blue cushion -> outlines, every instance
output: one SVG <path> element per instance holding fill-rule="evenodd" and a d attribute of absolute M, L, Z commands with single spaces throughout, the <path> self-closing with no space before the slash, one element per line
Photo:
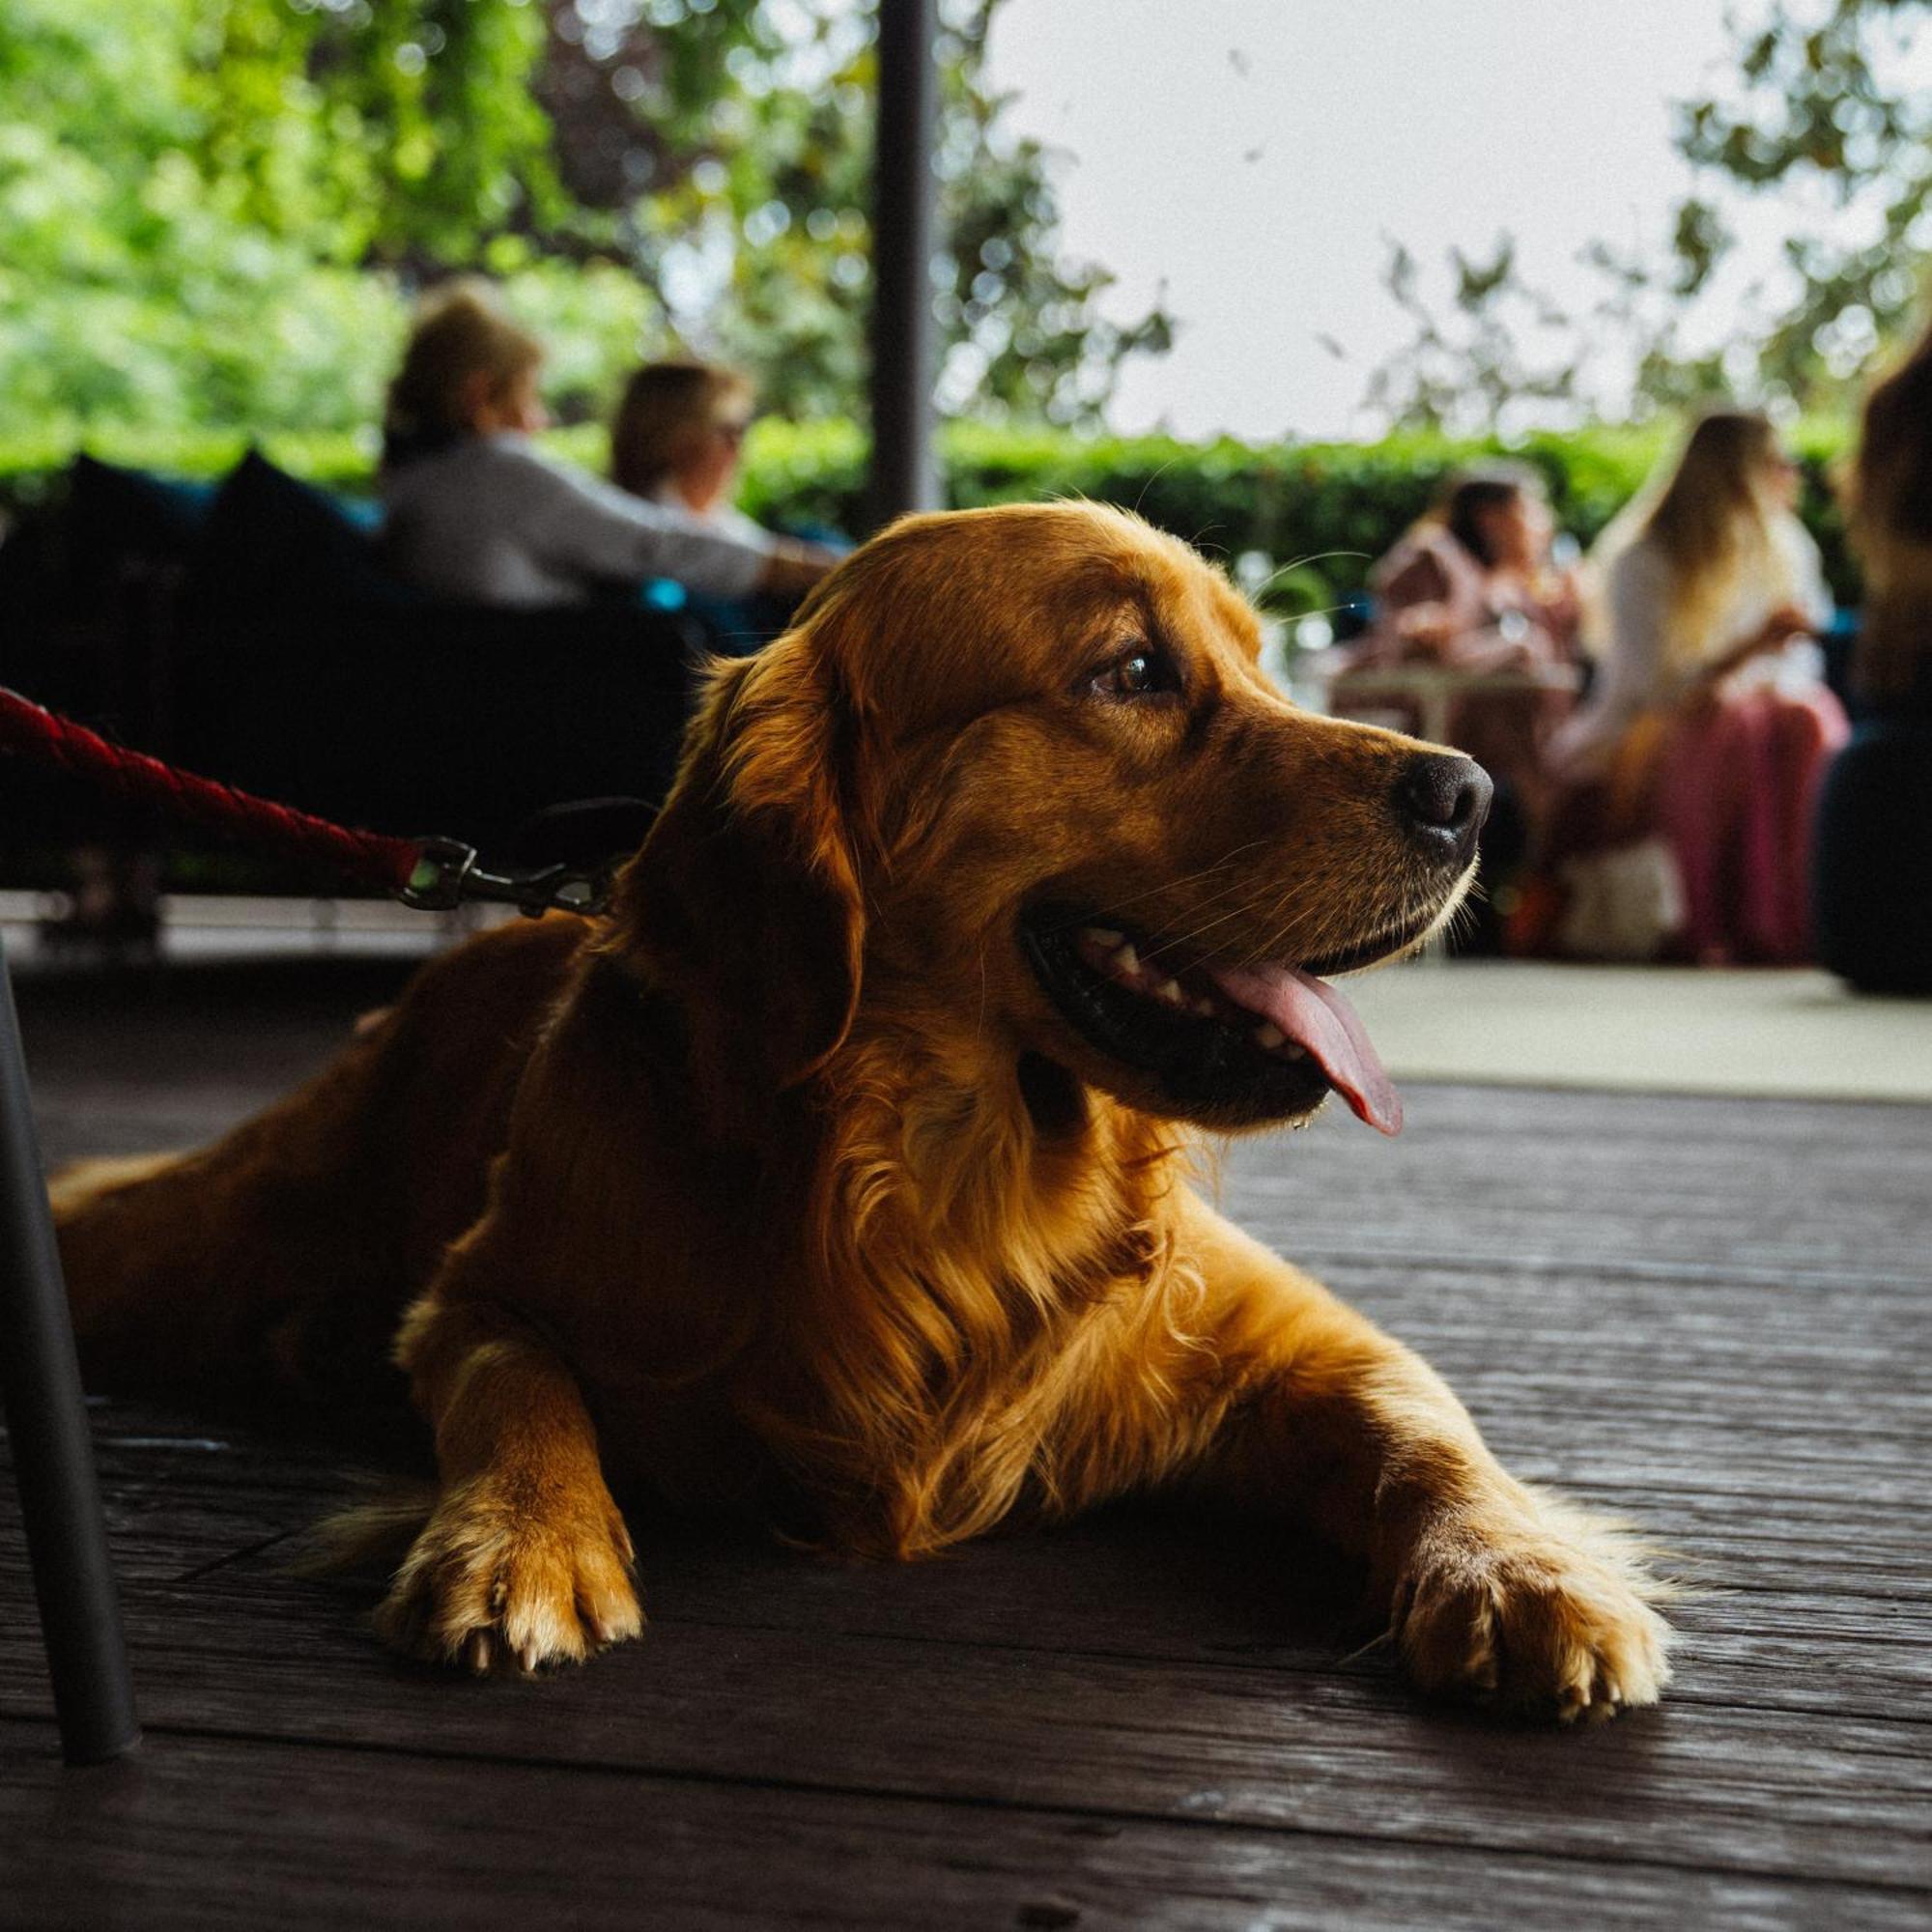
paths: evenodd
<path fill-rule="evenodd" d="M 385 513 L 383 503 L 377 497 L 338 491 L 321 492 L 325 498 L 347 522 L 372 538 L 380 533 Z"/>
<path fill-rule="evenodd" d="M 82 453 L 75 458 L 68 474 L 80 548 L 85 555 L 139 554 L 149 555 L 185 553 L 205 528 L 218 491 L 213 481 L 173 476 L 114 465 Z"/>

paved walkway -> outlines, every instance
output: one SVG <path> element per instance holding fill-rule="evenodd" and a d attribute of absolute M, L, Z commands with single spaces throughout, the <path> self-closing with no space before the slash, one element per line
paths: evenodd
<path fill-rule="evenodd" d="M 1932 1001 L 1858 996 L 1827 973 L 1814 970 L 1625 967 L 1460 960 L 1416 962 L 1347 982 L 1388 1065 L 1399 1077 L 1629 1091 L 1833 1098 L 1932 1101 Z"/>

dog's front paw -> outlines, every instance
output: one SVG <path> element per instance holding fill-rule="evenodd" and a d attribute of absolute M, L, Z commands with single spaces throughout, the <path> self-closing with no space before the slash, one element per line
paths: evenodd
<path fill-rule="evenodd" d="M 1652 1605 L 1664 1593 L 1619 1532 L 1576 1506 L 1552 1498 L 1534 1498 L 1530 1509 L 1462 1515 L 1435 1522 L 1419 1537 L 1396 1584 L 1390 1630 L 1409 1677 L 1427 1692 L 1465 1694 L 1523 1714 L 1552 1715 L 1561 1722 L 1607 1718 L 1620 1709 L 1655 1703 L 1668 1680 L 1669 1627 Z"/>
<path fill-rule="evenodd" d="M 486 1475 L 445 1493 L 409 1552 L 376 1616 L 378 1633 L 394 1648 L 428 1661 L 463 1664 L 478 1674 L 518 1667 L 526 1672 L 585 1658 L 598 1649 L 639 1635 L 643 1621 L 631 1576 L 633 1548 L 621 1517 L 608 1496 L 536 1514 L 508 1497 Z"/>

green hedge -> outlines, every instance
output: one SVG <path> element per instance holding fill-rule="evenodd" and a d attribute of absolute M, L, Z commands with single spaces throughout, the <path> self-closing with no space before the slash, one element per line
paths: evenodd
<path fill-rule="evenodd" d="M 1161 436 L 1116 438 L 954 423 L 941 437 L 950 500 L 960 506 L 1060 497 L 1124 504 L 1227 560 L 1245 583 L 1266 580 L 1262 601 L 1285 616 L 1322 610 L 1360 588 L 1372 562 L 1430 500 L 1443 475 L 1463 463 L 1502 452 L 1500 444 L 1401 435 L 1374 444 L 1187 442 Z M 748 443 L 743 501 L 762 521 L 857 528 L 865 479 L 866 438 L 851 421 L 759 422 Z M 1570 434 L 1534 436 L 1507 450 L 1545 473 L 1561 525 L 1587 545 L 1668 447 L 1665 430 L 1601 427 Z M 1828 576 L 1840 599 L 1854 601 L 1858 583 L 1826 477 L 1843 450 L 1842 431 L 1824 424 L 1804 427 L 1793 439 L 1807 470 L 1804 514 L 1825 552 Z M 185 474 L 218 474 L 242 454 L 242 436 L 92 436 L 86 445 L 104 459 Z M 338 489 L 369 485 L 374 444 L 347 436 L 263 438 L 265 452 L 296 473 Z M 24 506 L 49 497 L 77 444 L 71 436 L 0 438 L 0 505 Z M 553 434 L 557 450 L 594 469 L 603 466 L 602 430 L 587 426 Z"/>
<path fill-rule="evenodd" d="M 1545 434 L 1515 444 L 1403 435 L 1375 443 L 1245 444 L 1229 439 L 1195 444 L 1165 437 L 1096 438 L 960 424 L 950 425 L 941 440 L 950 501 L 957 506 L 1074 497 L 1126 505 L 1236 565 L 1242 581 L 1271 576 L 1261 600 L 1285 615 L 1321 610 L 1362 587 L 1372 563 L 1429 504 L 1445 475 L 1469 462 L 1505 454 L 1532 464 L 1546 476 L 1560 526 L 1587 547 L 1671 447 L 1667 429 L 1600 427 L 1566 435 Z M 744 504 L 766 521 L 804 520 L 855 527 L 864 485 L 865 438 L 851 424 L 792 425 L 767 421 L 749 448 Z M 1852 601 L 1859 587 L 1828 480 L 1844 448 L 1843 434 L 1833 425 L 1806 425 L 1792 439 L 1805 468 L 1804 519 L 1822 545 L 1829 580 L 1841 598 Z"/>

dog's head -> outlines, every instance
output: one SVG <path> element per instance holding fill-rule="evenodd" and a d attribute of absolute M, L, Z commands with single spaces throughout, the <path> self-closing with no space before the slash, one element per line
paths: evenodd
<path fill-rule="evenodd" d="M 972 1052 L 1058 1068 L 1143 1111 L 1226 1129 L 1305 1116 L 1335 1089 L 1365 1118 L 1392 1132 L 1400 1118 L 1392 1092 L 1353 1012 L 1323 978 L 1410 949 L 1446 918 L 1469 884 L 1490 781 L 1470 760 L 1392 733 L 1309 715 L 1287 700 L 1260 669 L 1255 611 L 1190 550 L 1124 513 L 1049 504 L 908 518 L 855 554 L 812 595 L 794 629 L 761 654 L 715 670 L 665 812 L 621 884 L 615 932 L 685 1009 L 696 1079 L 742 1124 L 831 1063 L 861 1016 L 972 1044 Z"/>

